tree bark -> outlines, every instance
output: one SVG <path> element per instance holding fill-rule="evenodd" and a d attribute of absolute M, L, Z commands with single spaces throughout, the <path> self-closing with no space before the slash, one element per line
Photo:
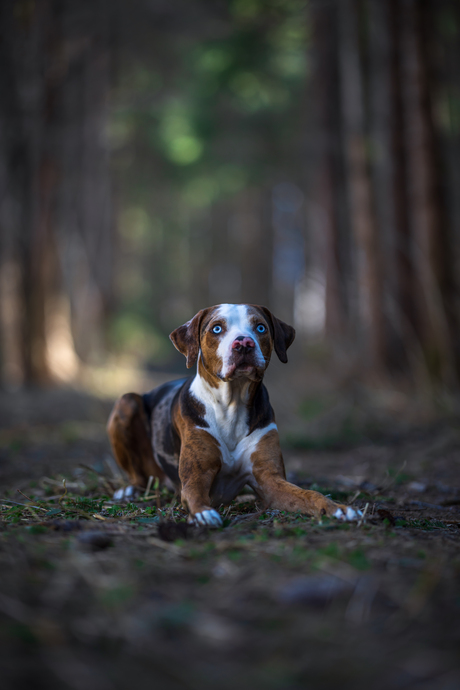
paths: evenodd
<path fill-rule="evenodd" d="M 101 339 L 103 317 L 111 299 L 112 241 L 112 225 L 108 150 L 103 135 L 107 114 L 108 69 L 107 4 L 104 0 L 76 5 L 68 1 L 39 0 L 34 3 L 1 2 L 0 17 L 2 36 L 0 57 L 2 61 L 0 118 L 6 135 L 0 140 L 0 153 L 6 176 L 1 180 L 2 208 L 0 215 L 2 230 L 9 236 L 7 264 L 17 265 L 19 272 L 18 294 L 12 297 L 10 289 L 6 300 L 18 304 L 18 328 L 6 335 L 4 322 L 2 339 L 9 343 L 16 341 L 20 356 L 21 379 L 28 384 L 42 384 L 51 381 L 50 356 L 50 313 L 64 291 L 72 305 L 74 336 L 81 354 L 86 357 L 95 350 Z"/>
<path fill-rule="evenodd" d="M 340 205 L 339 197 L 340 175 L 340 127 L 339 118 L 340 106 L 337 43 L 337 11 L 335 5 L 323 4 L 313 7 L 314 39 L 314 58 L 316 58 L 316 84 L 318 131 L 320 144 L 319 159 L 319 205 L 321 212 L 321 226 L 324 242 L 325 278 L 326 282 L 325 301 L 325 333 L 330 339 L 346 335 L 348 311 L 346 279 L 346 263 L 344 259 L 343 240 L 338 216 Z"/>
<path fill-rule="evenodd" d="M 369 168 L 366 151 L 366 140 L 363 85 L 358 39 L 358 7 L 354 0 L 342 0 L 338 3 L 339 13 L 341 83 L 342 110 L 344 127 L 351 216 L 357 255 L 357 277 L 359 293 L 359 309 L 362 321 L 364 335 L 368 343 L 369 364 L 381 371 L 385 368 L 387 360 L 387 350 L 383 295 L 383 272 Z"/>
<path fill-rule="evenodd" d="M 439 148 L 433 118 L 431 98 L 432 89 L 430 69 L 430 45 L 428 27 L 431 14 L 431 3 L 426 0 L 404 0 L 405 37 L 405 91 L 406 129 L 410 186 L 411 221 L 413 232 L 417 281 L 418 313 L 420 320 L 420 335 L 427 366 L 432 378 L 450 385 L 457 383 L 458 369 L 456 349 L 458 327 L 454 305 L 452 266 L 449 255 L 448 223 L 441 195 L 441 178 L 439 160 Z"/>

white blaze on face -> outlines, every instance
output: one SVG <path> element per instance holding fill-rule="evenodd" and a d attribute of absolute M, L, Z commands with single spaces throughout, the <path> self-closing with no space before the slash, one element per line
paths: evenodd
<path fill-rule="evenodd" d="M 244 305 L 223 304 L 218 307 L 216 316 L 225 321 L 226 331 L 218 347 L 217 352 L 222 361 L 222 370 L 221 374 L 224 379 L 230 371 L 230 359 L 233 353 L 232 344 L 238 336 L 251 337 L 255 344 L 254 359 L 256 366 L 263 366 L 265 362 L 258 340 L 256 332 L 249 319 L 248 306 Z"/>

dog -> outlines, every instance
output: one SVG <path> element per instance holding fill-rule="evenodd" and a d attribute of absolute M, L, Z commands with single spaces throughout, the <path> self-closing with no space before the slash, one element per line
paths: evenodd
<path fill-rule="evenodd" d="M 115 404 L 108 422 L 108 433 L 116 460 L 129 475 L 130 486 L 115 493 L 117 499 L 132 497 L 152 476 L 176 489 L 189 513 L 189 521 L 217 528 L 223 524 L 216 507 L 230 504 L 246 484 L 252 488 L 261 504 L 267 509 L 302 513 L 316 517 L 331 516 L 345 520 L 355 520 L 361 515 L 360 511 L 337 503 L 315 491 L 305 490 L 287 481 L 275 417 L 263 379 L 273 351 L 283 363 L 287 362 L 287 350 L 295 339 L 295 329 L 277 318 L 266 307 L 250 304 L 220 304 L 200 311 L 189 321 L 172 332 L 169 339 L 185 357 L 188 369 L 198 363 L 196 376 L 167 383 L 142 396 L 134 393 L 123 395 Z"/>

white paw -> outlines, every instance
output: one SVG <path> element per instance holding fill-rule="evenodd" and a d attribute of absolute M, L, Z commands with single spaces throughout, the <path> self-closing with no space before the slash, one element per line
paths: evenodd
<path fill-rule="evenodd" d="M 135 487 L 131 485 L 128 486 L 120 489 L 114 492 L 113 497 L 114 500 L 125 500 L 133 497 L 138 493 Z"/>
<path fill-rule="evenodd" d="M 199 513 L 196 513 L 193 518 L 194 522 L 200 525 L 206 525 L 214 527 L 219 527 L 223 525 L 222 520 L 219 514 L 215 510 L 211 509 L 212 510 L 205 510 Z"/>
<path fill-rule="evenodd" d="M 358 509 L 354 509 L 350 507 L 347 507 L 346 512 L 341 508 L 338 508 L 334 514 L 337 519 L 348 521 L 358 520 L 362 516 L 362 512 Z"/>

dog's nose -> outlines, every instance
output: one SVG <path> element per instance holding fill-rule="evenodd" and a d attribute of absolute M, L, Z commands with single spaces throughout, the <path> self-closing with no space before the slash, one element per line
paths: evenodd
<path fill-rule="evenodd" d="M 251 349 L 255 347 L 255 344 L 253 339 L 249 337 L 245 336 L 237 336 L 233 342 L 231 347 L 239 352 L 244 349 Z"/>

